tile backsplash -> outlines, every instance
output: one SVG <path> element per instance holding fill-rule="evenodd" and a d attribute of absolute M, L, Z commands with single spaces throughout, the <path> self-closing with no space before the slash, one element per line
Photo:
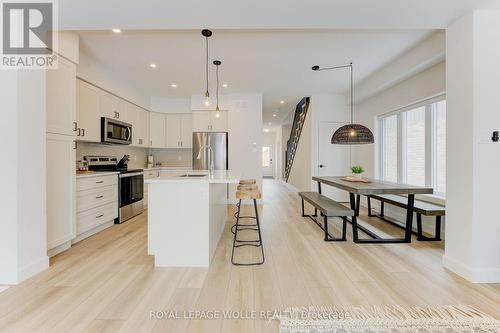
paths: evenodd
<path fill-rule="evenodd" d="M 120 145 L 112 145 L 97 143 L 83 142 L 79 141 L 76 154 L 77 163 L 86 155 L 92 155 L 115 156 L 119 159 L 126 154 L 130 155 L 129 168 L 144 168 L 147 164 L 147 158 L 150 153 L 154 156 L 155 163 L 160 163 L 166 167 L 188 167 L 192 166 L 192 156 L 191 149 L 152 149 L 128 146 Z"/>

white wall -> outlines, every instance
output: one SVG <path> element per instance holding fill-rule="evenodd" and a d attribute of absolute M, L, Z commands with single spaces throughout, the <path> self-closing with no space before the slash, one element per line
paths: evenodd
<path fill-rule="evenodd" d="M 2 89 L 1 100 L 3 107 L 1 114 L 2 124 L 10 124 L 2 129 L 0 136 L 2 144 L 2 154 L 9 157 L 9 162 L 0 164 L 0 171 L 6 176 L 0 190 L 0 201 L 2 216 L 0 231 L 0 284 L 16 284 L 48 267 L 46 232 L 46 192 L 45 133 L 45 72 L 41 70 L 5 70 L 0 77 L 0 85 Z"/>
<path fill-rule="evenodd" d="M 127 80 L 122 78 L 119 73 L 111 71 L 110 69 L 105 67 L 83 51 L 80 51 L 80 61 L 77 67 L 77 76 L 127 100 L 136 104 L 146 109 L 150 110 L 150 97 L 138 87 L 134 85 Z"/>
<path fill-rule="evenodd" d="M 500 38 L 500 12 L 476 11 L 466 15 L 451 25 L 447 31 L 447 107 L 451 112 L 447 113 L 447 217 L 451 222 L 446 229 L 445 255 L 443 259 L 444 266 L 473 282 L 494 283 L 500 282 L 500 225 L 498 221 L 498 200 L 497 191 L 500 186 L 500 174 L 497 169 L 500 162 L 500 143 L 493 143 L 490 138 L 493 131 L 500 129 L 500 102 L 498 98 L 498 90 L 500 86 Z"/>
<path fill-rule="evenodd" d="M 318 139 L 320 122 L 345 122 L 349 120 L 349 110 L 345 102 L 345 96 L 332 94 L 313 94 L 310 98 L 310 103 L 309 108 L 299 142 L 299 146 L 296 153 L 288 182 L 299 190 L 316 190 L 317 184 L 312 181 L 312 176 L 318 175 L 318 154 L 319 144 Z"/>

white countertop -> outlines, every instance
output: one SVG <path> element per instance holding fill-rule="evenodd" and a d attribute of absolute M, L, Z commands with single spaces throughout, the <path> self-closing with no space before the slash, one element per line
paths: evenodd
<path fill-rule="evenodd" d="M 239 183 L 241 177 L 241 173 L 229 170 L 217 170 L 210 176 L 207 171 L 200 171 L 192 170 L 185 173 L 186 174 L 196 174 L 194 175 L 205 174 L 201 177 L 181 177 L 178 175 L 171 175 L 154 178 L 145 180 L 145 183 L 151 184 L 154 183 L 198 183 L 202 184 L 207 183 Z"/>
<path fill-rule="evenodd" d="M 96 177 L 104 176 L 115 175 L 119 174 L 119 172 L 103 172 L 99 171 L 97 172 L 91 172 L 79 174 L 77 172 L 76 177 L 77 179 L 81 178 Z"/>

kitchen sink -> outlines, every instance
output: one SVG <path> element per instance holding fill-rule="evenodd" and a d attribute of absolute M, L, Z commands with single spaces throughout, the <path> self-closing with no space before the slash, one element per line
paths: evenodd
<path fill-rule="evenodd" d="M 208 175 L 206 174 L 186 174 L 179 176 L 180 177 L 205 177 Z"/>

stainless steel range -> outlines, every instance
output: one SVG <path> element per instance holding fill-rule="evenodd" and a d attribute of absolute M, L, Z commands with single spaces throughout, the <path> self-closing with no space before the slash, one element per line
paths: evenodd
<path fill-rule="evenodd" d="M 143 201 L 143 169 L 128 169 L 129 155 L 125 155 L 119 162 L 115 156 L 84 156 L 83 159 L 87 161 L 89 170 L 97 172 L 115 171 L 119 173 L 118 191 L 119 195 L 119 216 L 115 223 L 121 223 L 143 212 L 144 208 Z"/>

